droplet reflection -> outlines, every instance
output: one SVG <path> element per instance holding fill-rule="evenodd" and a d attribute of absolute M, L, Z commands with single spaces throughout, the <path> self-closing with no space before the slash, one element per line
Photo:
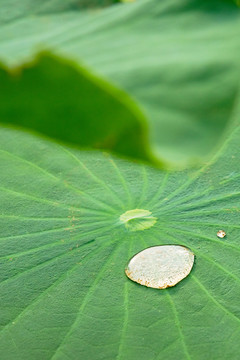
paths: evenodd
<path fill-rule="evenodd" d="M 132 257 L 125 271 L 126 275 L 133 281 L 145 286 L 153 288 L 163 289 L 174 286 L 189 274 L 194 264 L 194 255 L 192 251 L 184 246 L 176 245 L 163 245 L 159 246 L 154 246 L 146 249 L 138 253 Z"/>

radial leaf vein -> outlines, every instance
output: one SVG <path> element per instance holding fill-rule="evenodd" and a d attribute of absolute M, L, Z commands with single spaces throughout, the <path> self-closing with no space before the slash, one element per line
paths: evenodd
<path fill-rule="evenodd" d="M 107 185 L 105 181 L 102 180 L 93 173 L 77 156 L 73 153 L 67 149 L 61 146 L 62 151 L 66 152 L 66 153 L 74 159 L 80 166 L 95 182 L 100 184 L 103 187 L 110 193 L 111 193 L 114 198 L 118 201 L 122 208 L 124 208 L 124 204 L 120 197 Z"/>
<path fill-rule="evenodd" d="M 195 279 L 194 280 L 202 290 L 211 300 L 214 304 L 228 315 L 229 315 L 235 320 L 239 323 L 240 323 L 240 318 L 238 317 L 224 306 L 217 300 L 216 299 L 215 297 L 211 295 L 209 291 L 200 281 L 195 275 L 191 274 L 191 278 Z"/>
<path fill-rule="evenodd" d="M 12 326 L 12 323 L 16 324 L 20 319 L 22 317 L 28 312 L 29 308 L 34 306 L 37 303 L 51 290 L 59 285 L 77 268 L 83 265 L 84 265 L 85 261 L 86 261 L 93 257 L 104 249 L 108 246 L 110 242 L 109 242 L 105 244 L 105 245 L 98 248 L 96 250 L 89 253 L 82 259 L 81 260 L 81 264 L 77 263 L 67 271 L 65 272 L 55 281 L 46 289 L 42 291 L 40 295 L 39 295 L 28 305 L 18 314 L 16 318 L 12 320 L 7 324 L 5 326 L 1 331 L 0 336 L 3 335 L 4 331 L 8 330 L 9 327 Z"/>
<path fill-rule="evenodd" d="M 56 181 L 67 187 L 71 189 L 76 193 L 86 197 L 95 203 L 101 204 L 99 205 L 102 206 L 102 207 L 114 212 L 115 209 L 111 206 L 105 203 L 105 202 L 98 199 L 97 199 L 91 195 L 79 189 L 54 175 L 45 169 L 34 163 L 23 158 L 6 151 L 2 150 L 0 150 L 1 151 L 15 158 L 19 161 L 21 161 L 28 164 L 28 165 L 33 167 L 37 169 L 43 173 L 44 174 L 50 177 Z"/>
<path fill-rule="evenodd" d="M 129 297 L 128 292 L 129 290 L 128 285 L 128 281 L 129 280 L 125 279 L 124 286 L 124 300 L 123 304 L 124 310 L 123 324 L 120 339 L 119 344 L 117 358 L 115 359 L 119 360 L 121 357 L 123 351 L 123 347 L 127 329 L 129 316 Z M 128 256 L 129 258 L 132 251 L 132 244 L 133 240 L 132 240 L 129 247 Z"/>
<path fill-rule="evenodd" d="M 123 243 L 118 243 L 114 251 L 110 254 L 108 258 L 104 263 L 98 273 L 98 274 L 92 284 L 89 288 L 80 306 L 76 317 L 74 321 L 59 345 L 58 346 L 51 358 L 51 360 L 54 360 L 57 356 L 60 351 L 61 353 L 61 349 L 64 344 L 65 344 L 67 340 L 71 335 L 81 318 L 82 312 L 83 312 L 85 307 L 96 288 L 97 284 L 104 274 L 110 262 L 117 252 L 122 244 Z"/>
<path fill-rule="evenodd" d="M 128 186 L 127 181 L 120 170 L 115 161 L 111 158 L 109 158 L 109 161 L 111 165 L 112 165 L 116 172 L 122 184 L 127 196 L 128 200 L 128 205 L 130 208 L 133 204 L 132 203 L 132 198 L 131 193 Z"/>

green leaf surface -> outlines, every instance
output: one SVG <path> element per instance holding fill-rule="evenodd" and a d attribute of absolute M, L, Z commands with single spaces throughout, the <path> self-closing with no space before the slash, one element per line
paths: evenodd
<path fill-rule="evenodd" d="M 240 289 L 239 202 L 239 178 L 240 174 L 239 151 L 240 128 L 237 125 L 215 158 L 198 171 L 162 172 L 153 168 L 113 158 L 106 153 L 74 150 L 13 129 L 0 128 L 0 167 L 1 289 L 1 328 L 0 343 L 2 360 L 31 359 L 37 360 L 54 359 L 120 360 L 191 359 L 201 360 L 238 359 L 240 355 L 239 339 L 240 331 L 240 319 L 239 296 Z M 196 259 L 193 269 L 189 276 L 174 287 L 164 290 L 150 289 L 132 282 L 125 276 L 124 269 L 129 259 L 137 252 L 149 246 L 161 244 L 177 244 L 187 246 L 195 253 Z M 137 216 L 137 227 L 128 229 L 120 217 L 125 211 L 143 209 L 143 224 L 150 212 L 153 220 L 151 227 L 140 229 L 141 218 Z M 219 229 L 225 230 L 227 235 L 224 239 L 219 239 L 216 234 Z M 135 214 L 140 215 L 140 210 L 126 214 Z"/>
<path fill-rule="evenodd" d="M 148 119 L 149 137 L 147 145 L 158 159 L 174 166 L 185 166 L 196 162 L 214 152 L 221 145 L 230 124 L 239 85 L 240 31 L 240 10 L 233 1 L 165 0 L 161 1 L 151 0 L 138 0 L 131 4 L 120 4 L 98 11 L 81 11 L 70 7 L 63 11 L 60 5 L 55 7 L 55 13 L 47 11 L 42 15 L 37 13 L 33 18 L 25 11 L 19 19 L 8 22 L 2 29 L 0 37 L 0 58 L 9 66 L 17 66 L 28 59 L 32 59 L 39 50 L 50 49 L 62 56 L 73 59 L 81 65 L 86 64 L 91 70 L 129 93 L 141 108 Z M 47 97 L 49 89 L 44 88 Z M 74 92 L 73 96 L 79 97 Z"/>

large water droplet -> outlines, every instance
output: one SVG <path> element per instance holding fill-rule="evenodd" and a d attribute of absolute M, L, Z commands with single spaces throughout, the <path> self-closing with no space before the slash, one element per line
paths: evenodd
<path fill-rule="evenodd" d="M 132 280 L 140 284 L 148 287 L 162 289 L 174 286 L 189 274 L 194 264 L 194 255 L 192 251 L 184 246 L 176 245 L 162 245 L 160 246 L 154 246 L 143 250 L 132 257 L 125 271 L 127 276 Z"/>
<path fill-rule="evenodd" d="M 128 230 L 133 231 L 145 230 L 151 227 L 156 223 L 157 219 L 156 217 L 152 216 L 152 214 L 149 210 L 139 209 L 133 209 L 135 210 L 131 210 L 127 211 L 120 216 L 120 220 L 125 226 Z"/>

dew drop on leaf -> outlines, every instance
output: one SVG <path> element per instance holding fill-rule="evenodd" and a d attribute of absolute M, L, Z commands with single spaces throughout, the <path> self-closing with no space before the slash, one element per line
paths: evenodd
<path fill-rule="evenodd" d="M 217 236 L 220 238 L 224 238 L 226 235 L 225 231 L 224 230 L 220 230 L 217 232 Z"/>
<path fill-rule="evenodd" d="M 189 274 L 194 264 L 194 255 L 192 251 L 184 246 L 176 245 L 161 245 L 147 248 L 138 253 L 131 258 L 125 271 L 126 275 L 133 281 L 145 286 L 153 288 L 163 289 L 174 286 Z"/>

